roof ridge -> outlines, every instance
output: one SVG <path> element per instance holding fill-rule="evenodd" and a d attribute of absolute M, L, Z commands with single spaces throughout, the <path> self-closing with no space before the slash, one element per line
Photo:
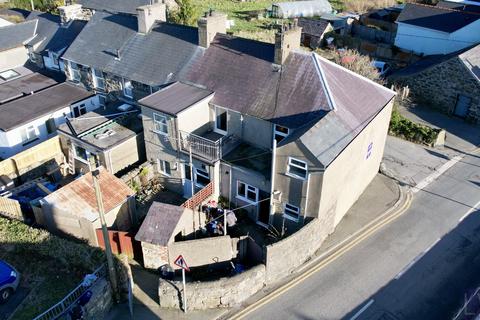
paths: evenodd
<path fill-rule="evenodd" d="M 329 104 L 330 110 L 334 110 L 333 111 L 337 110 L 337 107 L 334 99 L 329 86 L 328 83 L 326 76 L 314 52 L 311 56 L 314 61 L 314 64 L 318 75 L 324 88 L 326 94 L 327 100 Z"/>

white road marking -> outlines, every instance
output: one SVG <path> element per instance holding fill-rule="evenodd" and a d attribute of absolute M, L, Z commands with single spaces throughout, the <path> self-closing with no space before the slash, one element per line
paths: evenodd
<path fill-rule="evenodd" d="M 480 209 L 480 201 L 477 203 L 469 210 L 459 219 L 459 223 L 461 222 L 472 213 L 475 211 Z"/>
<path fill-rule="evenodd" d="M 396 275 L 394 279 L 397 280 L 404 274 L 417 262 L 427 253 L 442 239 L 438 238 L 435 242 L 430 245 L 429 247 L 416 257 L 404 268 Z"/>
<path fill-rule="evenodd" d="M 354 320 L 356 319 L 366 310 L 374 303 L 374 299 L 372 299 L 364 305 L 354 316 L 350 318 L 350 320 Z"/>
<path fill-rule="evenodd" d="M 415 193 L 423 189 L 439 177 L 463 158 L 463 156 L 456 156 L 450 160 L 442 165 L 439 169 L 434 172 L 421 181 L 415 186 L 412 188 L 412 192 Z"/>

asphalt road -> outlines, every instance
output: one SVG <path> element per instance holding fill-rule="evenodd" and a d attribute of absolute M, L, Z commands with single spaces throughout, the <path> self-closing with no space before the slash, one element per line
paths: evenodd
<path fill-rule="evenodd" d="M 480 208 L 480 156 L 468 155 L 420 192 L 416 193 L 410 208 L 406 213 L 303 282 L 294 287 L 268 304 L 247 315 L 245 319 L 358 319 L 379 320 L 450 319 L 462 302 L 463 294 L 480 284 L 480 212 L 472 208 Z"/>

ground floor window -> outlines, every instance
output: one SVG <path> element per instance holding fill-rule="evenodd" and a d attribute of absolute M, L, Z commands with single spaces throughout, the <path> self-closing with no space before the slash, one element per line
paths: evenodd
<path fill-rule="evenodd" d="M 89 154 L 87 150 L 85 148 L 75 145 L 74 148 L 75 153 L 75 157 L 80 160 L 82 160 L 88 162 L 89 158 Z"/>
<path fill-rule="evenodd" d="M 255 187 L 247 184 L 241 181 L 237 181 L 237 198 L 238 198 L 244 201 L 252 203 L 258 202 L 258 196 L 259 192 L 258 188 Z"/>
<path fill-rule="evenodd" d="M 286 202 L 284 209 L 284 217 L 291 220 L 298 222 L 300 215 L 300 208 L 287 203 Z"/>
<path fill-rule="evenodd" d="M 82 103 L 82 104 L 75 106 L 72 109 L 73 117 L 77 118 L 78 117 L 87 113 L 87 109 L 85 104 Z"/>
<path fill-rule="evenodd" d="M 166 176 L 171 176 L 171 167 L 169 162 L 164 160 L 158 160 L 159 170 L 159 172 Z"/>

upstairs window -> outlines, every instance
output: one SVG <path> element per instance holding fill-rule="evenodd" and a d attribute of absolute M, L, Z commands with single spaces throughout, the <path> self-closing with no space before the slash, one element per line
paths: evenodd
<path fill-rule="evenodd" d="M 195 170 L 195 181 L 197 186 L 200 187 L 204 187 L 210 183 L 210 179 L 208 171 L 206 169 L 194 168 Z"/>
<path fill-rule="evenodd" d="M 307 178 L 308 166 L 306 162 L 290 157 L 289 158 L 287 170 L 287 175 L 288 175 L 292 177 L 301 179 L 305 180 Z"/>
<path fill-rule="evenodd" d="M 254 203 L 258 202 L 258 196 L 259 192 L 258 188 L 252 186 L 240 181 L 237 181 L 237 198 L 247 202 Z"/>
<path fill-rule="evenodd" d="M 70 67 L 70 79 L 74 81 L 80 81 L 81 77 L 80 75 L 80 71 L 78 65 L 75 63 L 71 62 L 69 63 Z"/>
<path fill-rule="evenodd" d="M 169 162 L 164 160 L 159 160 L 159 172 L 166 176 L 171 176 L 171 167 Z"/>
<path fill-rule="evenodd" d="M 284 139 L 289 135 L 289 129 L 285 127 L 278 125 L 274 125 L 274 138 L 277 142 L 278 143 Z"/>
<path fill-rule="evenodd" d="M 154 131 L 161 134 L 166 135 L 168 135 L 168 128 L 167 119 L 165 116 L 157 114 L 154 114 Z"/>
<path fill-rule="evenodd" d="M 216 106 L 215 110 L 216 116 L 215 121 L 215 125 L 216 131 L 222 134 L 226 134 L 227 132 L 227 110 L 224 109 Z"/>
<path fill-rule="evenodd" d="M 23 128 L 21 131 L 21 136 L 23 144 L 24 145 L 28 144 L 38 139 L 38 134 L 37 129 L 33 126 L 28 126 L 30 127 Z"/>
<path fill-rule="evenodd" d="M 287 203 L 286 203 L 284 207 L 284 217 L 290 220 L 292 220 L 296 222 L 298 222 L 300 217 L 300 208 Z"/>
<path fill-rule="evenodd" d="M 77 118 L 78 117 L 87 113 L 87 109 L 85 104 L 81 104 L 79 105 L 73 106 L 72 109 L 73 117 Z"/>
<path fill-rule="evenodd" d="M 125 97 L 132 99 L 133 97 L 133 86 L 131 82 L 125 80 L 124 83 L 123 89 Z"/>
<path fill-rule="evenodd" d="M 105 83 L 103 74 L 104 73 L 99 70 L 95 69 L 92 69 L 93 83 L 95 88 L 103 90 L 104 88 L 105 90 Z"/>

